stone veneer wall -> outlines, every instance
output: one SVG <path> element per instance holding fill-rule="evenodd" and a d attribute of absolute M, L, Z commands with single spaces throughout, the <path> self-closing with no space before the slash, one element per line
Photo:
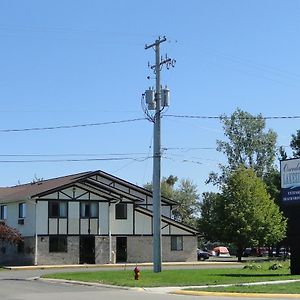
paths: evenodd
<path fill-rule="evenodd" d="M 162 260 L 165 262 L 172 262 L 197 261 L 197 236 L 183 236 L 183 251 L 171 251 L 171 236 L 162 236 Z M 127 239 L 127 262 L 137 263 L 146 262 L 152 262 L 152 236 L 129 236 Z"/>
<path fill-rule="evenodd" d="M 79 236 L 67 236 L 68 242 L 67 241 L 68 246 L 68 251 L 66 252 L 49 252 L 49 236 L 45 236 L 43 237 L 39 236 L 38 239 L 38 265 L 45 265 L 50 264 L 48 265 L 63 264 L 79 264 Z"/>
<path fill-rule="evenodd" d="M 34 263 L 35 242 L 35 238 L 33 237 L 26 237 L 22 239 L 24 240 L 24 246 L 22 251 L 18 253 L 18 249 L 17 245 L 13 245 L 6 242 L 0 242 L 0 265 L 33 265 Z"/>
<path fill-rule="evenodd" d="M 68 252 L 64 253 L 49 253 L 49 236 L 38 236 L 38 265 L 73 264 L 79 264 L 79 236 L 68 236 Z M 6 243 L 0 243 L 0 265 L 34 265 L 35 237 L 24 238 L 24 252 L 18 254 L 17 247 Z M 183 251 L 171 251 L 171 236 L 162 236 L 162 258 L 164 262 L 185 261 L 197 261 L 197 237 L 193 236 L 183 236 Z M 131 263 L 152 262 L 152 236 L 127 236 L 127 262 Z M 95 264 L 102 264 L 109 263 L 109 238 L 106 236 L 95 236 Z M 114 262 L 116 255 L 116 238 L 114 235 L 112 238 L 112 262 Z"/>

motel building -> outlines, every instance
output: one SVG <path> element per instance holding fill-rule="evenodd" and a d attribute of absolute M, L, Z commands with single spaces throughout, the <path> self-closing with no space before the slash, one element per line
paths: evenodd
<path fill-rule="evenodd" d="M 0 188 L 0 221 L 18 230 L 23 238 L 23 242 L 17 245 L 12 245 L 0 241 L 0 265 L 40 265 L 63 264 L 88 264 L 131 263 L 152 262 L 153 221 L 152 204 L 152 192 L 102 171 L 92 171 L 39 181 L 21 185 Z M 161 224 L 162 238 L 162 258 L 163 262 L 180 261 L 197 261 L 197 230 L 174 220 L 172 216 L 172 210 L 178 204 L 174 201 L 162 197 L 161 202 L 162 220 Z"/>

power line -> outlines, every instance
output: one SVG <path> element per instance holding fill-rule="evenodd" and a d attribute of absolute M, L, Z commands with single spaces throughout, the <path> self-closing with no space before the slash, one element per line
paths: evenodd
<path fill-rule="evenodd" d="M 62 129 L 68 129 L 84 127 L 100 126 L 104 125 L 117 124 L 133 122 L 144 120 L 146 120 L 146 118 L 136 118 L 134 119 L 129 119 L 125 120 L 113 121 L 94 123 L 81 124 L 69 125 L 52 126 L 46 127 L 35 127 L 31 128 L 13 129 L 0 129 L 0 133 L 18 132 L 35 131 L 51 130 Z"/>
<path fill-rule="evenodd" d="M 138 155 L 144 155 L 148 154 L 144 152 L 139 153 L 135 153 L 133 152 L 131 153 L 108 153 L 104 154 L 88 153 L 77 153 L 79 154 L 74 153 L 56 154 L 0 154 L 0 157 L 67 157 L 86 156 L 84 157 L 91 156 L 119 156 Z M 149 155 L 150 154 L 146 155 L 149 156 Z"/>
<path fill-rule="evenodd" d="M 127 123 L 147 120 L 147 118 L 136 118 L 132 119 L 129 119 L 114 121 L 91 123 L 82 124 L 68 125 L 51 126 L 43 127 L 21 128 L 5 129 L 0 129 L 0 133 L 22 132 L 33 131 L 57 130 L 60 129 L 69 129 L 89 127 L 98 126 Z M 179 118 L 196 119 L 220 119 L 220 116 L 215 116 L 187 115 L 183 115 L 167 114 L 163 117 Z M 252 117 L 238 118 L 241 119 L 263 119 L 267 120 L 274 119 L 300 119 L 300 116 L 269 116 L 265 117 L 261 116 L 257 117 Z M 223 118 L 232 118 L 226 116 Z"/>
<path fill-rule="evenodd" d="M 229 119 L 232 117 L 220 116 L 209 116 L 191 115 L 181 115 L 167 114 L 163 116 L 166 117 L 180 118 L 199 119 L 220 119 L 221 117 L 227 119 L 225 118 Z M 246 117 L 242 118 L 240 117 L 237 119 L 243 119 L 247 120 L 256 119 L 263 119 L 267 120 L 274 119 L 300 119 L 300 116 L 296 116 L 270 116 L 262 117 L 264 116 L 254 117 Z"/>
<path fill-rule="evenodd" d="M 142 157 L 138 158 L 130 157 L 125 157 L 105 158 L 98 158 L 78 159 L 47 159 L 27 160 L 0 160 L 0 163 L 47 163 L 66 162 L 83 162 L 102 161 L 115 161 L 130 160 L 138 162 L 142 162 L 148 159 L 152 159 L 152 155 L 148 157 Z"/>
<path fill-rule="evenodd" d="M 215 147 L 163 147 L 162 150 L 178 150 L 186 152 L 193 150 L 214 150 L 217 148 Z"/>

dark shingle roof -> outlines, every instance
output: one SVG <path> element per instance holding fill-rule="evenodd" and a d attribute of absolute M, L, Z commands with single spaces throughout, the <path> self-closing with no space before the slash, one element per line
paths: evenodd
<path fill-rule="evenodd" d="M 148 196 L 152 196 L 152 192 L 136 185 L 114 176 L 99 170 L 95 171 L 91 171 L 79 173 L 51 179 L 39 181 L 22 185 L 7 187 L 0 188 L 0 201 L 11 202 L 18 201 L 22 201 L 36 197 L 52 193 L 61 189 L 66 188 L 73 185 L 84 181 L 93 176 L 98 175 L 105 178 L 122 185 L 126 187 L 140 192 Z M 170 205 L 177 205 L 176 201 L 162 197 L 162 200 Z"/>
<path fill-rule="evenodd" d="M 32 198 L 40 194 L 57 189 L 57 188 L 66 187 L 73 184 L 73 183 L 78 182 L 92 175 L 96 172 L 84 172 L 81 173 L 65 176 L 47 180 L 44 180 L 32 183 L 21 185 L 14 186 L 10 187 L 0 188 L 0 201 L 3 200 L 10 202 L 20 200 L 24 200 Z"/>

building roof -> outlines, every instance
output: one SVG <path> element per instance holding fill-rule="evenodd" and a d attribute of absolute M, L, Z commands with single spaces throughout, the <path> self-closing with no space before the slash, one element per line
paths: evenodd
<path fill-rule="evenodd" d="M 87 176 L 91 176 L 91 172 L 85 172 L 76 174 L 55 178 L 46 180 L 36 181 L 31 182 L 31 183 L 2 188 L 0 188 L 0 201 L 3 200 L 11 202 L 12 201 L 24 200 L 33 198 L 37 196 L 46 192 L 56 190 L 56 189 L 71 185 L 86 178 Z"/>
<path fill-rule="evenodd" d="M 173 219 L 169 218 L 165 216 L 162 216 L 161 220 L 169 224 L 181 229 L 189 232 L 193 234 L 199 234 L 199 231 L 196 229 L 192 227 L 179 222 Z M 149 216 L 153 217 L 153 212 L 145 208 L 140 207 L 136 207 L 135 209 L 140 212 Z"/>
<path fill-rule="evenodd" d="M 87 181 L 94 176 L 98 175 L 126 187 L 130 190 L 134 190 L 142 193 L 148 196 L 152 196 L 152 192 L 148 190 L 138 186 L 119 178 L 99 170 L 95 171 L 89 171 L 60 177 L 46 180 L 36 181 L 26 184 L 9 187 L 4 187 L 0 188 L 0 201 L 10 202 L 27 200 L 44 195 L 50 194 L 56 191 L 73 186 L 77 183 L 82 183 Z M 178 202 L 162 197 L 162 201 L 163 201 L 171 205 L 176 205 Z M 111 186 L 110 189 L 114 189 Z"/>

